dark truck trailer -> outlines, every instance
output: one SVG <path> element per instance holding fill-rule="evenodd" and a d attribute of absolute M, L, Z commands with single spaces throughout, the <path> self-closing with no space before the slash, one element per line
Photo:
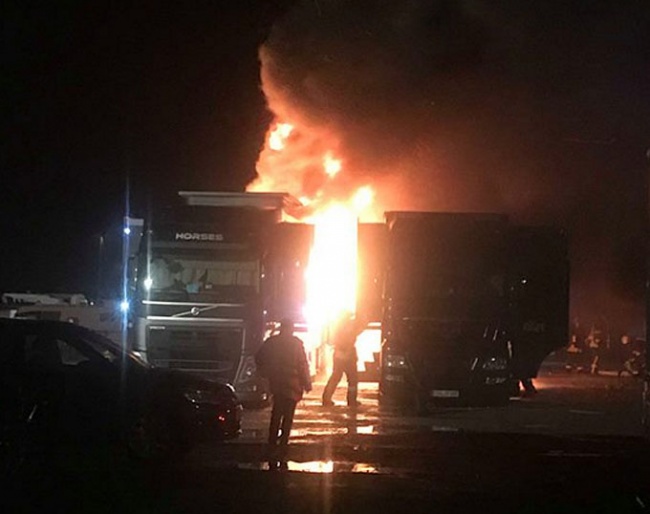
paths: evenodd
<path fill-rule="evenodd" d="M 510 396 L 513 381 L 522 373 L 534 377 L 542 360 L 552 350 L 565 345 L 568 322 L 568 271 L 564 235 L 552 229 L 515 228 L 510 225 L 506 216 L 495 214 L 388 212 L 386 216 L 387 242 L 383 305 L 382 368 L 379 388 L 381 405 L 409 406 L 422 409 L 431 403 L 505 403 Z"/>

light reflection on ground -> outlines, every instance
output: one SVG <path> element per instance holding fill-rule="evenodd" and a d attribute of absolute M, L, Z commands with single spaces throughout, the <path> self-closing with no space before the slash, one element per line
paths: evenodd
<path fill-rule="evenodd" d="M 305 437 L 315 435 L 334 435 L 345 434 L 349 433 L 349 429 L 345 427 L 330 426 L 332 427 L 319 427 L 300 429 L 292 429 L 291 434 L 291 438 L 298 437 Z"/>
<path fill-rule="evenodd" d="M 377 473 L 379 472 L 378 468 L 370 464 L 364 463 L 358 463 L 353 466 L 352 471 L 354 473 Z"/>
<path fill-rule="evenodd" d="M 287 470 L 292 471 L 314 473 L 332 473 L 334 470 L 334 462 L 331 460 L 327 461 L 315 461 L 303 462 L 287 461 Z"/>
<path fill-rule="evenodd" d="M 345 426 L 331 424 L 328 426 L 313 426 L 302 428 L 293 428 L 291 432 L 291 438 L 303 438 L 309 436 L 313 436 L 349 434 L 354 434 L 371 435 L 376 433 L 375 426 L 371 425 L 358 425 L 354 423 L 350 423 Z"/>
<path fill-rule="evenodd" d="M 376 474 L 380 473 L 380 469 L 374 464 L 366 463 L 356 463 L 344 461 L 323 460 L 305 461 L 298 461 L 288 460 L 281 463 L 275 463 L 274 468 L 278 467 L 287 471 L 305 473 L 324 474 L 337 473 L 341 472 L 346 473 L 355 473 Z M 259 462 L 241 462 L 237 464 L 238 469 L 267 471 L 272 468 L 268 461 L 261 461 Z"/>
<path fill-rule="evenodd" d="M 548 367 L 542 370 L 536 382 L 540 394 L 527 398 L 514 397 L 507 405 L 498 407 L 445 405 L 433 408 L 426 416 L 418 416 L 407 410 L 379 408 L 376 395 L 376 384 L 362 383 L 359 389 L 360 408 L 350 409 L 345 404 L 347 388 L 344 383 L 338 388 L 334 397 L 335 407 L 321 407 L 323 383 L 314 383 L 314 388 L 298 406 L 292 432 L 292 441 L 299 445 L 309 445 L 330 438 L 340 438 L 339 444 L 350 444 L 358 438 L 366 438 L 365 444 L 371 444 L 372 438 L 404 434 L 440 432 L 541 433 L 612 435 L 639 436 L 642 432 L 640 420 L 640 384 L 631 378 L 621 380 L 606 373 L 598 376 L 583 374 L 568 374 L 561 370 L 556 372 Z M 265 443 L 267 436 L 271 409 L 245 410 L 242 422 L 242 436 L 232 444 Z"/>

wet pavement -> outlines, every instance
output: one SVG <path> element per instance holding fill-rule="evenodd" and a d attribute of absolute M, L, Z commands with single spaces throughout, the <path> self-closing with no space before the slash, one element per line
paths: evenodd
<path fill-rule="evenodd" d="M 133 463 L 118 452 L 64 453 L 46 463 L 33 462 L 18 474 L 9 488 L 14 494 L 4 512 L 150 512 L 154 513 L 217 512 L 379 512 L 551 512 L 644 512 L 650 501 L 650 449 L 640 438 L 640 381 L 605 373 L 599 376 L 566 373 L 558 367 L 546 366 L 537 382 L 539 393 L 531 398 L 513 399 L 508 405 L 496 408 L 439 408 L 424 416 L 409 416 L 378 408 L 376 384 L 363 384 L 360 393 L 361 406 L 353 410 L 344 405 L 345 386 L 341 385 L 334 398 L 337 406 L 325 408 L 320 405 L 321 383 L 299 404 L 288 453 L 282 463 L 269 458 L 265 444 L 270 409 L 244 411 L 242 438 L 230 443 L 200 446 L 180 461 L 150 465 Z"/>
<path fill-rule="evenodd" d="M 596 376 L 581 374 L 569 374 L 558 368 L 545 367 L 536 381 L 539 393 L 529 398 L 512 398 L 508 405 L 500 407 L 451 407 L 434 409 L 426 416 L 416 416 L 378 408 L 377 383 L 361 383 L 359 398 L 362 405 L 355 409 L 348 408 L 345 402 L 345 384 L 340 386 L 334 397 L 335 407 L 323 407 L 320 400 L 323 384 L 319 382 L 298 406 L 284 467 L 288 471 L 319 473 L 335 473 L 340 472 L 408 476 L 431 473 L 427 460 L 419 458 L 425 454 L 440 452 L 436 442 L 447 436 L 452 438 L 494 435 L 502 443 L 509 434 L 520 436 L 541 435 L 564 440 L 611 437 L 636 439 L 642 436 L 640 403 L 641 381 L 627 377 L 621 378 L 606 373 Z M 266 442 L 270 408 L 260 410 L 246 410 L 243 419 L 243 431 L 240 438 L 224 445 L 199 447 L 189 458 L 193 464 L 215 469 L 269 470 Z M 566 455 L 567 450 L 548 449 Z"/>
<path fill-rule="evenodd" d="M 362 405 L 354 410 L 345 405 L 345 385 L 340 386 L 334 398 L 335 407 L 321 407 L 322 383 L 317 383 L 312 391 L 298 405 L 291 437 L 293 444 L 310 444 L 328 436 L 379 435 L 392 435 L 426 431 L 462 431 L 591 435 L 613 435 L 642 436 L 640 404 L 641 381 L 628 377 L 619 378 L 612 374 L 591 375 L 583 374 L 569 374 L 558 368 L 543 368 L 536 382 L 538 394 L 529 398 L 512 398 L 508 405 L 497 407 L 451 407 L 434 409 L 426 416 L 416 416 L 402 412 L 379 409 L 377 383 L 361 383 L 359 398 Z M 266 436 L 270 410 L 246 410 L 243 421 L 243 432 L 238 444 L 263 442 Z"/>

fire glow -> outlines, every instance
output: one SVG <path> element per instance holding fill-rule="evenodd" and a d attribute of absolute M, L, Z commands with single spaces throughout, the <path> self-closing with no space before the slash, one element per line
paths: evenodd
<path fill-rule="evenodd" d="M 326 144 L 325 139 L 298 129 L 294 124 L 277 120 L 270 128 L 257 165 L 258 177 L 247 189 L 251 191 L 264 191 L 287 192 L 299 199 L 305 211 L 299 219 L 287 220 L 314 224 L 314 236 L 308 265 L 305 274 L 307 295 L 304 314 L 310 336 L 309 341 L 327 339 L 327 330 L 345 314 L 357 312 L 357 255 L 358 225 L 360 218 L 373 219 L 375 195 L 372 185 L 355 183 L 346 172 L 344 160 L 335 154 L 336 141 Z"/>
<path fill-rule="evenodd" d="M 307 282 L 307 303 L 305 310 L 307 320 L 314 329 L 321 330 L 329 323 L 334 322 L 344 312 L 356 312 L 357 257 L 357 219 L 352 210 L 342 205 L 334 205 L 316 217 L 314 225 L 314 239 L 306 274 Z"/>

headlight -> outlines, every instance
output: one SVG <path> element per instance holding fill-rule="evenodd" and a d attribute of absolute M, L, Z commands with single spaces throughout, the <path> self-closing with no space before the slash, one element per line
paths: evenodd
<path fill-rule="evenodd" d="M 384 368 L 385 367 L 393 369 L 397 369 L 406 368 L 407 366 L 406 358 L 401 355 L 389 354 L 385 356 L 384 364 Z"/>
<path fill-rule="evenodd" d="M 482 366 L 482 369 L 488 371 L 501 371 L 507 369 L 508 365 L 507 360 L 503 357 L 492 357 L 485 361 Z"/>

